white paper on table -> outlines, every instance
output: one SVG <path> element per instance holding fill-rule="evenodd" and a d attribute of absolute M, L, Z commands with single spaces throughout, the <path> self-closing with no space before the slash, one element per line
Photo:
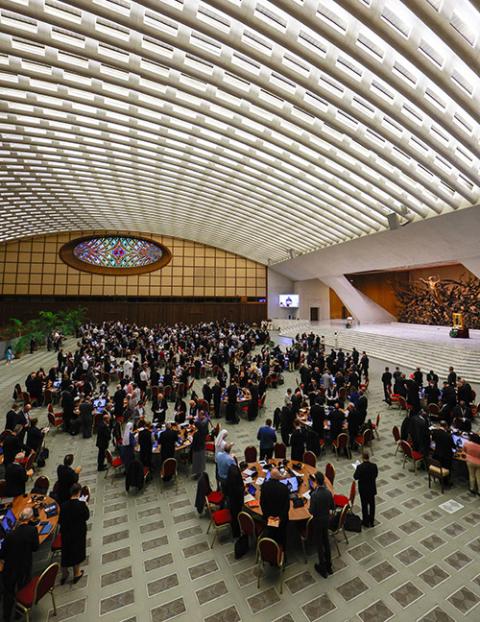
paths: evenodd
<path fill-rule="evenodd" d="M 267 464 L 265 460 L 261 460 L 260 462 L 259 460 L 259 465 L 263 467 Z"/>
<path fill-rule="evenodd" d="M 263 483 L 264 482 L 264 478 L 262 477 L 258 477 L 256 481 L 256 485 L 261 486 Z"/>
<path fill-rule="evenodd" d="M 293 469 L 291 469 L 292 473 L 297 477 L 303 477 L 303 475 L 302 474 L 297 472 Z"/>
<path fill-rule="evenodd" d="M 256 500 L 254 496 L 250 494 L 246 494 L 244 497 L 244 503 L 245 503 Z"/>
<path fill-rule="evenodd" d="M 358 459 L 356 462 L 352 464 L 352 466 L 355 470 L 360 464 L 360 462 Z"/>
<path fill-rule="evenodd" d="M 311 496 L 310 490 L 309 490 L 304 493 L 303 494 L 302 496 L 309 501 Z"/>
<path fill-rule="evenodd" d="M 249 484 L 253 482 L 253 481 L 252 477 L 248 477 L 244 479 L 244 483 L 247 484 Z"/>
<path fill-rule="evenodd" d="M 251 476 L 254 472 L 254 471 L 250 469 L 246 469 L 241 473 L 244 475 Z"/>

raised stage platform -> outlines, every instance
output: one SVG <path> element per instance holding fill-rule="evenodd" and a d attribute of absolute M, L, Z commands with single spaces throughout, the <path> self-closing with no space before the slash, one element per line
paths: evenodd
<path fill-rule="evenodd" d="M 470 339 L 453 339 L 449 337 L 450 327 L 441 327 L 399 323 L 357 325 L 350 329 L 345 329 L 345 321 L 310 322 L 303 320 L 273 320 L 273 327 L 278 329 L 281 336 L 294 337 L 297 333 L 308 332 L 325 336 L 326 344 L 330 346 L 337 346 L 350 351 L 354 346 L 360 351 L 365 350 L 371 356 L 408 369 L 413 369 L 419 365 L 424 372 L 432 369 L 443 379 L 448 373 L 448 368 L 451 364 L 460 376 L 473 383 L 480 384 L 480 330 L 470 330 Z"/>

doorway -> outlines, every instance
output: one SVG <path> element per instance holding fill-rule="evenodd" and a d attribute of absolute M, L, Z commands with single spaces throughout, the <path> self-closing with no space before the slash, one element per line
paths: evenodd
<path fill-rule="evenodd" d="M 315 322 L 319 321 L 319 307 L 310 307 L 310 321 Z"/>

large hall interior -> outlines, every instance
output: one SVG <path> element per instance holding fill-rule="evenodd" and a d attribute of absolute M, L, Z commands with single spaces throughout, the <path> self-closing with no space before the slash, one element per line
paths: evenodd
<path fill-rule="evenodd" d="M 33 622 L 477 622 L 480 618 L 480 206 L 480 1 L 469 0 L 0 0 L 0 619 Z"/>

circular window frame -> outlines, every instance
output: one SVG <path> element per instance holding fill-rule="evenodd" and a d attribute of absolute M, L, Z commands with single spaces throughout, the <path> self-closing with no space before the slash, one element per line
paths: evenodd
<path fill-rule="evenodd" d="M 112 234 L 106 233 L 86 236 L 73 239 L 62 246 L 59 251 L 60 259 L 69 266 L 79 271 L 97 274 L 113 276 L 122 276 L 137 275 L 152 272 L 160 269 L 166 266 L 172 259 L 172 254 L 169 248 L 157 241 L 140 235 L 132 235 Z M 114 237 L 139 240 L 153 244 L 162 250 L 162 257 L 153 263 L 143 266 L 124 268 L 105 267 L 93 265 L 79 259 L 75 256 L 74 251 L 78 244 L 96 239 Z"/>

